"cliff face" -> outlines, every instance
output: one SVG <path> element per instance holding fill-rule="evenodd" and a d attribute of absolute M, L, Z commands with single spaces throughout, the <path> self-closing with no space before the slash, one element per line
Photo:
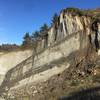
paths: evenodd
<path fill-rule="evenodd" d="M 100 33 L 100 27 L 99 18 L 97 19 L 94 18 L 92 14 L 90 17 L 90 13 L 86 15 L 82 12 L 83 14 L 81 15 L 77 14 L 77 12 L 73 14 L 74 13 L 70 11 L 65 9 L 65 10 L 62 11 L 58 19 L 58 22 L 53 24 L 51 28 L 50 28 L 48 32 L 48 36 L 46 40 L 46 38 L 46 37 L 38 42 L 38 48 L 37 46 L 38 50 L 44 49 L 42 48 L 50 46 L 52 45 L 59 41 L 60 41 L 66 37 L 74 33 L 79 31 L 83 31 L 85 33 L 83 34 L 92 37 L 91 39 L 93 39 L 90 41 L 94 41 L 96 36 L 95 37 L 96 30 L 99 33 Z M 98 35 L 98 42 L 100 39 L 99 34 Z M 48 40 L 47 43 L 45 43 L 46 41 L 47 39 Z"/>
<path fill-rule="evenodd" d="M 80 17 L 77 15 L 73 16 L 71 13 L 65 12 L 63 12 L 60 14 L 59 23 L 57 26 L 57 30 L 55 30 L 53 26 L 51 29 L 53 28 L 53 30 L 57 31 L 57 35 L 56 40 L 58 40 L 58 41 L 66 36 L 67 36 L 74 33 L 79 31 L 84 30 L 85 27 L 83 26 L 88 26 L 90 22 L 90 18 L 86 18 L 85 16 L 81 17 Z"/>
<path fill-rule="evenodd" d="M 89 58 L 89 57 L 93 58 L 95 54 L 97 56 L 99 56 L 100 52 L 99 48 L 100 40 L 100 24 L 99 19 L 92 18 L 91 16 L 85 15 L 80 12 L 77 13 L 76 10 L 73 12 L 66 9 L 61 12 L 61 13 L 58 18 L 58 21 L 52 25 L 52 26 L 49 30 L 46 36 L 42 37 L 37 43 L 37 47 L 35 52 L 33 55 L 22 62 L 15 67 L 9 70 L 6 75 L 4 80 L 0 88 L 0 92 L 3 97 L 8 98 L 13 100 L 17 99 L 20 100 L 48 100 L 43 98 L 45 98 L 47 94 L 43 95 L 41 94 L 45 92 L 43 91 L 48 82 L 48 86 L 54 85 L 52 84 L 53 78 L 51 79 L 49 78 L 52 77 L 58 74 L 58 77 L 65 70 L 69 69 L 73 65 L 77 66 L 80 65 L 81 61 L 87 62 Z M 59 87 L 65 79 L 63 75 L 62 82 L 56 80 L 56 85 L 58 81 Z M 41 99 L 37 96 L 38 94 L 43 96 L 44 97 Z M 82 71 L 82 74 L 79 70 L 79 74 L 83 75 L 86 72 Z M 92 54 L 91 56 L 92 52 L 95 52 L 93 56 Z M 86 58 L 85 60 L 82 58 Z M 46 89 L 48 90 L 47 86 Z M 64 75 L 66 75 L 65 72 Z M 83 56 L 78 56 L 81 55 Z"/>

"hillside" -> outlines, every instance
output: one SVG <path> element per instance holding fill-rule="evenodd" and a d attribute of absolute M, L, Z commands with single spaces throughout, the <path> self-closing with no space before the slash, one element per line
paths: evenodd
<path fill-rule="evenodd" d="M 23 95 L 27 95 L 25 91 L 27 91 L 28 94 L 33 95 L 33 98 L 29 99 L 29 97 L 28 96 L 22 97 L 24 98 L 23 100 L 59 100 L 95 100 L 99 100 L 100 98 L 100 66 L 100 57 L 95 53 L 97 52 L 92 52 L 89 56 L 89 58 L 85 58 L 86 56 L 84 53 L 82 56 L 82 52 L 74 54 L 77 56 L 74 58 L 78 59 L 75 61 L 73 57 L 70 57 L 72 63 L 69 67 L 65 57 L 62 61 L 60 60 L 59 62 L 55 63 L 57 62 L 52 63 L 59 68 L 57 69 L 55 71 L 56 73 L 52 76 L 53 70 L 42 73 L 41 73 L 38 75 L 33 78 L 31 77 L 30 79 L 23 80 L 23 82 L 18 83 L 24 85 L 16 85 L 15 87 L 11 88 L 11 94 L 18 96 L 21 94 L 21 96 L 24 92 L 25 94 Z M 62 71 L 60 68 L 64 68 Z M 60 72 L 57 72 L 58 70 L 60 69 Z M 92 58 L 91 60 L 89 59 Z M 50 78 L 49 76 L 50 74 Z M 36 79 L 34 78 L 36 77 Z M 29 89 L 30 87 L 30 91 Z M 24 89 L 24 91 L 22 90 Z M 51 65 L 52 67 L 52 64 Z M 32 79 L 34 80 L 31 80 Z M 28 83 L 27 81 L 28 80 Z M 26 82 L 26 85 L 25 83 Z"/>
<path fill-rule="evenodd" d="M 17 65 L 18 64 L 24 60 L 32 55 L 32 50 L 27 50 L 21 51 L 22 50 L 18 51 L 6 52 L 0 52 L 0 75 L 1 77 L 5 76 L 6 72 Z M 3 79 L 1 78 L 0 78 L 1 81 Z M 0 83 L 1 83 L 1 82 L 0 81 Z"/>
<path fill-rule="evenodd" d="M 95 16 L 99 14 L 99 9 L 91 10 L 82 10 L 75 8 L 67 8 L 62 10 L 60 14 L 57 18 L 56 20 L 49 29 L 46 35 L 44 35 L 38 39 L 37 40 L 36 49 L 35 47 L 35 52 L 31 54 L 31 56 L 26 57 L 26 51 L 20 54 L 20 53 L 16 54 L 16 57 L 13 52 L 11 57 L 9 54 L 5 55 L 1 54 L 1 63 L 5 64 L 5 66 L 8 66 L 6 71 L 5 77 L 0 87 L 0 97 L 6 100 L 60 100 L 99 100 L 100 98 L 100 21 L 99 17 Z M 9 64 L 5 63 L 9 58 Z M 8 59 L 3 61 L 3 57 Z M 12 62 L 13 56 L 14 57 L 13 64 Z M 26 58 L 24 61 L 21 59 Z M 14 65 L 17 64 L 16 66 Z"/>

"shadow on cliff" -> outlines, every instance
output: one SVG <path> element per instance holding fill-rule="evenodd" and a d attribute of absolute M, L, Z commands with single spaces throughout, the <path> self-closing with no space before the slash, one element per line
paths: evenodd
<path fill-rule="evenodd" d="M 84 90 L 74 93 L 73 92 L 70 96 L 66 97 L 63 97 L 57 100 L 100 100 L 100 87 L 94 87 L 96 88 L 92 88 Z"/>

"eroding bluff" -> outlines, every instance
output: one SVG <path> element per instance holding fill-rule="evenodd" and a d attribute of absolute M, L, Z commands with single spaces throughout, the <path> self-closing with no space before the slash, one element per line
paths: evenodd
<path fill-rule="evenodd" d="M 73 80 L 77 79 L 78 75 L 80 76 L 78 77 L 84 77 L 89 74 L 94 75 L 96 72 L 91 69 L 92 67 L 88 69 L 86 64 L 90 64 L 90 62 L 97 61 L 99 62 L 99 58 L 100 52 L 99 48 L 100 42 L 100 20 L 84 14 L 79 14 L 74 12 L 74 13 L 66 9 L 62 10 L 56 23 L 54 23 L 48 31 L 47 35 L 38 40 L 37 45 L 37 47 L 34 52 L 33 55 L 20 63 L 6 73 L 5 78 L 2 83 L 0 87 L 0 92 L 1 98 L 3 98 L 6 100 L 55 100 L 63 95 L 65 95 L 66 88 L 73 90 L 72 87 L 74 88 L 73 85 L 70 89 L 68 86 Z M 83 78 L 83 83 L 85 83 L 84 79 Z M 75 85 L 75 82 L 72 83 Z M 80 99 L 75 99 L 78 100 Z"/>

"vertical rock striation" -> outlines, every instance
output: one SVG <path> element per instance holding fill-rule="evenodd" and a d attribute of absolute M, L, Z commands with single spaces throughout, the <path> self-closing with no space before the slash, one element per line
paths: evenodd
<path fill-rule="evenodd" d="M 30 95 L 26 91 L 27 85 L 31 84 L 31 85 L 36 81 L 31 81 L 30 79 L 34 80 L 34 75 L 40 76 L 38 74 L 40 73 L 44 77 L 48 75 L 44 73 L 48 70 L 49 74 L 51 73 L 50 77 L 46 77 L 48 80 L 51 76 L 56 75 L 50 70 L 53 70 L 59 73 L 55 73 L 58 74 L 62 72 L 58 71 L 59 69 L 55 68 L 56 67 L 62 66 L 64 67 L 60 69 L 67 69 L 71 64 L 71 62 L 75 61 L 75 56 L 76 52 L 84 50 L 86 55 L 88 55 L 90 51 L 94 50 L 99 56 L 100 54 L 99 46 L 100 44 L 100 23 L 99 19 L 93 18 L 92 16 L 86 15 L 84 12 L 86 11 L 82 11 L 77 9 L 68 8 L 61 11 L 60 15 L 59 15 L 56 23 L 53 23 L 53 24 L 48 31 L 47 34 L 42 37 L 39 37 L 37 43 L 36 52 L 30 57 L 19 64 L 14 68 L 8 71 L 2 84 L 0 88 L 1 89 L 0 91 L 1 95 L 2 95 L 7 98 L 7 97 L 11 98 L 12 96 L 12 100 L 22 98 L 22 100 L 24 100 L 23 97 L 28 97 L 28 95 L 34 97 L 33 94 L 35 94 L 34 92 L 38 92 L 35 90 L 36 91 L 31 90 L 31 86 L 28 86 L 29 91 L 33 92 Z M 59 65 L 59 63 L 61 64 L 63 61 L 64 59 L 66 62 L 66 64 L 64 65 Z M 39 79 L 37 82 L 41 82 Z M 20 89 L 20 93 L 18 92 Z M 68 67 L 65 66 L 69 65 L 68 66 Z M 6 92 L 6 96 L 5 94 Z"/>

